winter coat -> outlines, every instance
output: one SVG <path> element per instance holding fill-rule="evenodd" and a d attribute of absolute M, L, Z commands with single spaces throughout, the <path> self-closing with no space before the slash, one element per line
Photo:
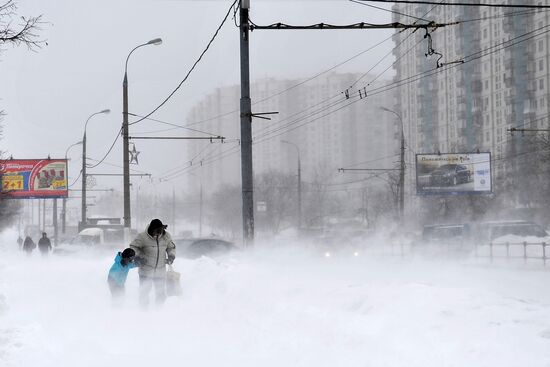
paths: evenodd
<path fill-rule="evenodd" d="M 52 249 L 52 247 L 50 239 L 46 237 L 47 238 L 41 237 L 38 243 L 38 247 L 40 251 L 45 252 L 46 252 Z"/>
<path fill-rule="evenodd" d="M 174 244 L 169 233 L 164 230 L 164 234 L 156 238 L 150 235 L 147 230 L 144 232 L 139 234 L 130 245 L 130 248 L 134 249 L 136 256 L 140 258 L 139 273 L 140 276 L 155 277 L 166 277 L 166 269 L 167 257 L 175 258 L 176 253 Z"/>
<path fill-rule="evenodd" d="M 28 252 L 32 252 L 36 247 L 36 245 L 30 237 L 26 237 L 26 238 L 23 245 L 23 250 Z"/>
<path fill-rule="evenodd" d="M 110 269 L 108 274 L 108 278 L 116 283 L 117 285 L 122 286 L 125 284 L 129 270 L 137 266 L 133 263 L 129 263 L 124 266 L 121 264 L 122 255 L 119 251 L 115 258 L 114 263 Z"/>

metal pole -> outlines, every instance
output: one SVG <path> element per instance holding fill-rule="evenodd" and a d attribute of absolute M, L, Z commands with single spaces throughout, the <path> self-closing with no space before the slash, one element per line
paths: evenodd
<path fill-rule="evenodd" d="M 199 237 L 202 237 L 202 226 L 203 208 L 203 190 L 202 179 L 201 177 L 200 188 L 200 195 L 199 214 Z"/>
<path fill-rule="evenodd" d="M 62 234 L 65 234 L 66 230 L 66 198 L 63 198 L 62 201 Z"/>
<path fill-rule="evenodd" d="M 86 224 L 86 212 L 87 208 L 86 197 L 86 186 L 87 181 L 86 166 L 86 126 L 85 129 L 83 139 L 82 163 L 82 178 L 81 176 L 82 183 L 81 206 L 81 226 L 79 226 L 79 231 L 85 228 Z"/>
<path fill-rule="evenodd" d="M 53 216 L 54 236 L 54 246 L 57 246 L 58 242 L 58 221 L 57 214 L 58 216 L 57 209 L 57 198 L 55 198 L 53 202 Z"/>
<path fill-rule="evenodd" d="M 405 197 L 404 193 L 405 189 L 405 141 L 403 121 L 399 114 L 399 118 L 401 123 L 401 140 L 400 163 L 400 221 L 402 226 L 404 223 L 404 197 Z"/>
<path fill-rule="evenodd" d="M 46 226 L 46 200 L 44 199 L 42 199 L 42 232 L 45 232 Z"/>
<path fill-rule="evenodd" d="M 400 168 L 399 191 L 399 217 L 401 225 L 403 225 L 404 219 L 404 202 L 405 180 L 405 145 L 404 124 L 401 115 L 395 111 L 384 107 L 379 107 L 384 111 L 389 112 L 397 116 L 400 122 L 401 133 L 400 150 Z"/>
<path fill-rule="evenodd" d="M 298 227 L 299 231 L 301 230 L 302 226 L 302 190 L 301 169 L 301 162 L 299 148 L 298 151 Z"/>
<path fill-rule="evenodd" d="M 123 189 L 124 211 L 124 227 L 131 228 L 130 196 L 130 179 L 129 156 L 129 139 L 128 110 L 128 87 L 127 72 L 125 71 L 123 83 L 123 124 L 122 128 L 123 142 Z"/>
<path fill-rule="evenodd" d="M 176 220 L 176 198 L 175 189 L 173 186 L 172 205 L 172 227 L 171 234 L 172 232 L 175 236 L 176 230 L 176 224 L 175 226 Z"/>
<path fill-rule="evenodd" d="M 131 228 L 130 183 L 129 152 L 129 133 L 128 110 L 128 78 L 127 76 L 128 62 L 133 52 L 139 48 L 149 45 L 159 45 L 163 42 L 160 38 L 156 38 L 133 48 L 128 55 L 125 62 L 125 70 L 123 82 L 123 122 L 122 126 L 123 148 L 123 187 L 124 191 L 123 195 L 124 205 L 124 228 Z"/>
<path fill-rule="evenodd" d="M 253 246 L 254 236 L 253 176 L 252 139 L 252 118 L 250 92 L 249 46 L 249 16 L 250 0 L 242 0 L 240 7 L 240 48 L 241 88 L 240 113 L 241 141 L 241 164 L 242 186 L 242 205 L 243 227 L 243 239 L 246 246 Z"/>

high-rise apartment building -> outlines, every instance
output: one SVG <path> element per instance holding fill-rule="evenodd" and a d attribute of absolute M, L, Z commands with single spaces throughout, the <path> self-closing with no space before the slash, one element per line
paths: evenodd
<path fill-rule="evenodd" d="M 345 74 L 333 73 L 310 81 L 267 79 L 259 80 L 251 84 L 252 107 L 253 113 L 279 112 L 279 115 L 264 115 L 272 120 L 253 118 L 253 161 L 255 174 L 273 171 L 291 173 L 296 171 L 298 149 L 300 154 L 303 180 L 309 180 L 316 176 L 339 176 L 338 168 L 353 166 L 357 168 L 365 167 L 376 168 L 394 167 L 399 158 L 397 154 L 398 144 L 396 138 L 399 124 L 395 116 L 380 109 L 380 107 L 392 108 L 393 97 L 379 95 L 361 100 L 347 100 L 344 92 L 362 75 L 349 73 Z M 194 172 L 202 175 L 203 184 L 214 190 L 225 184 L 236 184 L 240 182 L 240 151 L 239 147 L 240 127 L 239 111 L 240 89 L 237 85 L 219 88 L 205 98 L 192 109 L 187 118 L 189 123 L 202 122 L 195 127 L 208 132 L 225 136 L 227 140 L 223 144 L 209 141 L 193 141 L 188 144 L 188 159 L 202 167 Z M 379 86 L 384 82 L 373 83 Z M 332 177 L 335 181 L 341 177 Z"/>
<path fill-rule="evenodd" d="M 397 12 L 442 23 L 461 22 L 456 25 L 424 32 L 424 30 L 396 32 L 394 36 L 396 64 L 394 82 L 406 81 L 397 88 L 395 108 L 401 113 L 405 125 L 406 161 L 414 167 L 415 153 L 488 151 L 492 153 L 494 187 L 513 168 L 514 162 L 513 156 L 526 151 L 525 140 L 518 134 L 512 136 L 508 130 L 514 127 L 548 128 L 550 51 L 549 47 L 550 35 L 548 31 L 550 13 L 545 11 L 469 6 L 444 6 L 399 4 L 392 7 Z M 408 169 L 406 193 L 412 199 L 415 193 L 415 169 Z M 395 14 L 393 20 L 408 24 L 418 20 Z M 499 4 L 508 2 L 492 1 Z M 539 2 L 525 1 L 534 4 Z"/>

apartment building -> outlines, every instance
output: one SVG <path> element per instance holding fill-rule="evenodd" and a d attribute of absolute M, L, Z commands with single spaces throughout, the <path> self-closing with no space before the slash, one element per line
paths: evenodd
<path fill-rule="evenodd" d="M 317 176 L 344 176 L 338 173 L 338 168 L 349 167 L 385 168 L 396 166 L 398 141 L 396 140 L 399 122 L 393 114 L 383 111 L 380 107 L 392 108 L 393 98 L 381 95 L 361 100 L 347 100 L 345 92 L 357 79 L 366 76 L 352 73 L 333 73 L 309 81 L 297 80 L 262 79 L 251 84 L 252 113 L 278 112 L 278 115 L 265 115 L 272 120 L 253 118 L 253 161 L 255 174 L 273 171 L 289 173 L 295 172 L 297 165 L 297 156 L 299 151 L 302 167 L 303 180 L 310 180 Z M 209 141 L 196 141 L 188 144 L 188 158 L 201 167 L 195 173 L 200 172 L 204 183 L 211 192 L 222 185 L 240 183 L 240 151 L 239 147 L 240 127 L 239 112 L 240 86 L 230 86 L 217 89 L 202 99 L 189 113 L 187 119 L 189 123 L 198 122 L 201 130 L 222 135 L 227 138 L 223 144 Z M 382 85 L 382 81 L 373 85 Z M 331 177 L 337 181 L 340 177 Z"/>
<path fill-rule="evenodd" d="M 393 11 L 442 23 L 460 22 L 460 24 L 428 31 L 396 32 L 394 36 L 396 64 L 394 68 L 396 72 L 394 82 L 407 81 L 397 88 L 395 107 L 403 116 L 407 146 L 406 159 L 410 168 L 414 168 L 415 153 L 488 151 L 492 153 L 494 184 L 498 186 L 499 180 L 515 167 L 513 156 L 529 150 L 520 134 L 510 135 L 509 128 L 548 128 L 549 84 L 549 36 L 548 29 L 550 13 L 536 10 L 518 10 L 502 8 L 398 4 L 393 6 Z M 415 195 L 415 170 L 409 168 L 406 179 L 406 192 L 410 205 Z M 409 23 L 417 20 L 402 15 L 394 14 L 394 21 Z"/>

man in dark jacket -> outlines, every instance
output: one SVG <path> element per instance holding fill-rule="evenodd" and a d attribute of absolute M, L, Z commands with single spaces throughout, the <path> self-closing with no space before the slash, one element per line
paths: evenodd
<path fill-rule="evenodd" d="M 36 247 L 36 245 L 29 235 L 27 236 L 24 241 L 23 248 L 24 251 L 30 256 L 32 252 Z"/>
<path fill-rule="evenodd" d="M 140 299 L 140 303 L 143 307 L 147 307 L 149 300 L 149 294 L 154 284 L 157 304 L 162 304 L 166 297 L 166 264 L 172 264 L 175 258 L 175 245 L 172 240 L 170 234 L 166 231 L 167 225 L 165 225 L 158 219 L 153 219 L 147 228 L 145 232 L 139 234 L 129 246 L 134 250 L 139 261 Z"/>
<path fill-rule="evenodd" d="M 48 238 L 46 233 L 44 232 L 38 243 L 38 247 L 40 251 L 43 256 L 47 256 L 48 254 L 52 249 L 52 247 L 50 239 Z"/>

